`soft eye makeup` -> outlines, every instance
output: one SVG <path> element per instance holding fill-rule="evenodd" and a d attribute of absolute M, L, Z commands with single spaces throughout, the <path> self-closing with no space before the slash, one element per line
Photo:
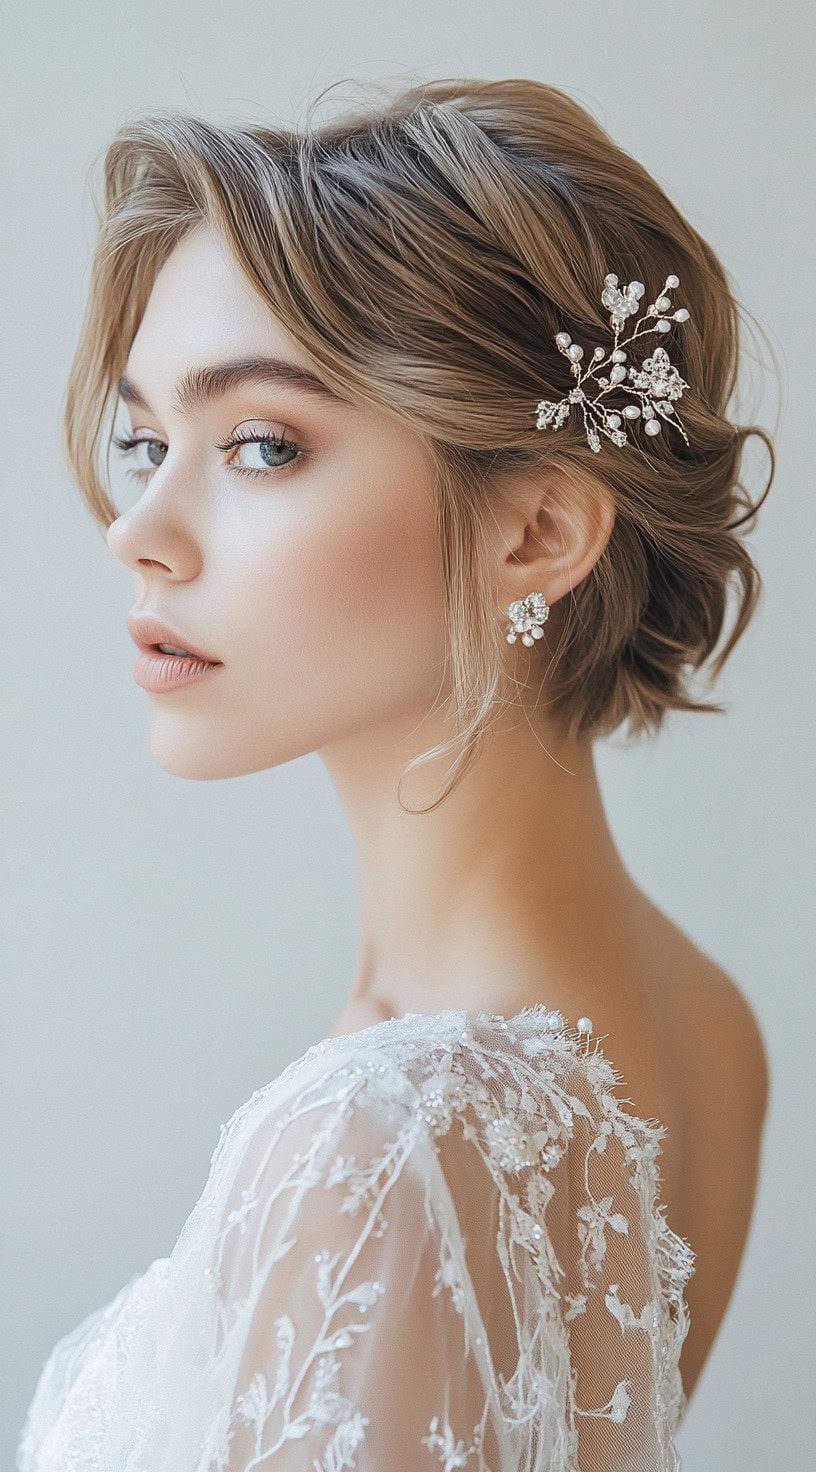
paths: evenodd
<path fill-rule="evenodd" d="M 254 477 L 279 476 L 290 470 L 307 453 L 299 442 L 267 430 L 259 432 L 248 425 L 240 425 L 226 441 L 216 444 L 215 448 L 225 453 L 236 450 L 238 456 L 245 456 L 250 463 L 226 462 L 228 468 L 237 474 Z M 112 443 L 123 457 L 135 458 L 144 455 L 148 463 L 135 466 L 127 471 L 128 476 L 144 483 L 163 462 L 168 448 L 165 442 L 152 435 L 132 435 L 113 436 Z M 278 464 L 276 457 L 281 453 L 297 452 L 293 459 Z"/>

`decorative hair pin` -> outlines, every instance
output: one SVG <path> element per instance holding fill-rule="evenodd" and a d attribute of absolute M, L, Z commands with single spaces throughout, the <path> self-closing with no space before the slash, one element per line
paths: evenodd
<path fill-rule="evenodd" d="M 537 406 L 536 427 L 558 429 L 564 424 L 574 403 L 580 403 L 588 440 L 593 452 L 601 451 L 598 430 L 621 447 L 629 442 L 622 420 L 636 421 L 642 415 L 645 433 L 654 436 L 662 430 L 659 416 L 677 427 L 688 445 L 688 438 L 674 410 L 673 401 L 682 397 L 683 390 L 689 387 L 672 364 L 665 349 L 659 345 L 639 369 L 629 365 L 627 384 L 626 354 L 619 342 L 619 335 L 627 317 L 637 314 L 646 287 L 639 281 L 631 282 L 624 291 L 618 290 L 618 276 L 606 274 L 601 302 L 611 309 L 610 323 L 614 329 L 615 347 L 605 359 L 603 347 L 594 347 L 593 366 L 584 374 L 579 366 L 585 350 L 562 330 L 554 338 L 560 352 L 571 360 L 571 373 L 577 376 L 577 385 L 558 401 L 541 400 Z M 649 306 L 633 334 L 624 343 L 651 332 L 667 333 L 672 326 L 665 314 L 673 304 L 665 293 L 679 285 L 678 276 L 670 273 L 657 300 Z M 631 403 L 624 406 L 621 413 L 611 412 L 599 401 L 618 387 L 639 397 L 642 405 Z M 609 375 L 596 378 L 601 391 L 593 398 L 589 398 L 583 386 L 611 361 L 613 365 Z M 672 319 L 679 322 L 687 321 L 690 315 L 684 307 L 672 312 Z M 647 318 L 658 318 L 653 327 L 641 331 Z"/>

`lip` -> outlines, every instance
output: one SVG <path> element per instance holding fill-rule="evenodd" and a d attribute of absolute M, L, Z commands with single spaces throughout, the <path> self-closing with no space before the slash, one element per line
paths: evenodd
<path fill-rule="evenodd" d="M 225 666 L 221 663 L 209 663 L 197 658 L 193 659 L 181 656 L 167 655 L 151 649 L 140 653 L 134 664 L 134 680 L 145 690 L 159 694 L 164 694 L 210 678 Z"/>
<path fill-rule="evenodd" d="M 152 659 L 165 660 L 181 657 L 162 654 L 155 646 L 162 643 L 175 646 L 186 650 L 208 666 L 220 666 L 222 662 L 199 647 L 184 634 L 174 629 L 151 614 L 138 615 L 131 612 L 126 621 L 129 633 L 139 649 Z"/>

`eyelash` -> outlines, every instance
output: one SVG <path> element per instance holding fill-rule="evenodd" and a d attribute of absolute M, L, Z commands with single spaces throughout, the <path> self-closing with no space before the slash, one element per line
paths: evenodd
<path fill-rule="evenodd" d="M 270 466 L 262 469 L 235 465 L 227 467 L 240 475 L 255 477 L 265 477 L 270 474 L 280 474 L 290 470 L 305 453 L 299 443 L 273 434 L 236 434 L 227 441 L 217 444 L 216 448 L 225 452 L 245 443 L 271 444 L 276 449 L 290 449 L 300 451 L 295 460 L 279 467 Z M 124 455 L 132 454 L 138 444 L 165 443 L 159 440 L 147 437 L 113 436 L 112 444 Z M 154 472 L 136 469 L 126 472 L 130 476 L 144 483 Z"/>

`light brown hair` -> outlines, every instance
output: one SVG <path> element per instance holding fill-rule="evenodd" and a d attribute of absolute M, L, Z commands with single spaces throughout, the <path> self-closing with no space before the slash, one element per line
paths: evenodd
<path fill-rule="evenodd" d="M 526 684 L 571 739 L 603 737 L 628 721 L 630 735 L 660 729 L 668 710 L 723 711 L 692 696 L 689 679 L 712 655 L 725 628 L 729 591 L 735 594 L 735 621 L 711 668 L 713 680 L 745 629 L 760 597 L 760 575 L 740 533 L 751 529 L 776 472 L 772 437 L 759 425 L 738 426 L 728 416 L 740 364 L 740 306 L 717 255 L 646 170 L 562 89 L 532 80 L 441 79 L 410 86 L 329 120 L 296 128 L 222 126 L 180 111 L 160 111 L 123 124 L 104 154 L 104 192 L 87 309 L 66 392 L 64 423 L 66 456 L 84 501 L 105 529 L 118 516 L 97 465 L 124 365 L 158 269 L 184 233 L 204 222 L 219 232 L 247 277 L 329 386 L 352 400 L 392 412 L 424 438 L 438 471 L 438 523 L 446 589 L 450 674 L 457 735 L 409 765 L 453 749 L 455 777 L 436 805 L 464 775 L 492 721 L 507 653 L 486 569 L 484 532 L 499 475 L 541 472 L 554 496 L 580 498 L 600 476 L 614 499 L 615 519 L 609 542 L 588 575 L 560 602 L 557 647 L 547 660 L 533 647 Z M 671 271 L 679 276 L 677 299 L 691 317 L 661 340 L 688 386 L 679 407 L 689 446 L 672 426 L 648 441 L 636 427 L 627 446 L 591 451 L 578 412 L 556 434 L 534 428 L 537 400 L 564 396 L 574 382 L 553 338 L 564 328 L 581 344 L 608 343 L 612 332 L 599 294 L 610 269 L 624 283 L 641 278 L 652 302 Z M 739 479 L 744 444 L 752 434 L 763 439 L 771 469 L 762 495 L 753 503 Z"/>

